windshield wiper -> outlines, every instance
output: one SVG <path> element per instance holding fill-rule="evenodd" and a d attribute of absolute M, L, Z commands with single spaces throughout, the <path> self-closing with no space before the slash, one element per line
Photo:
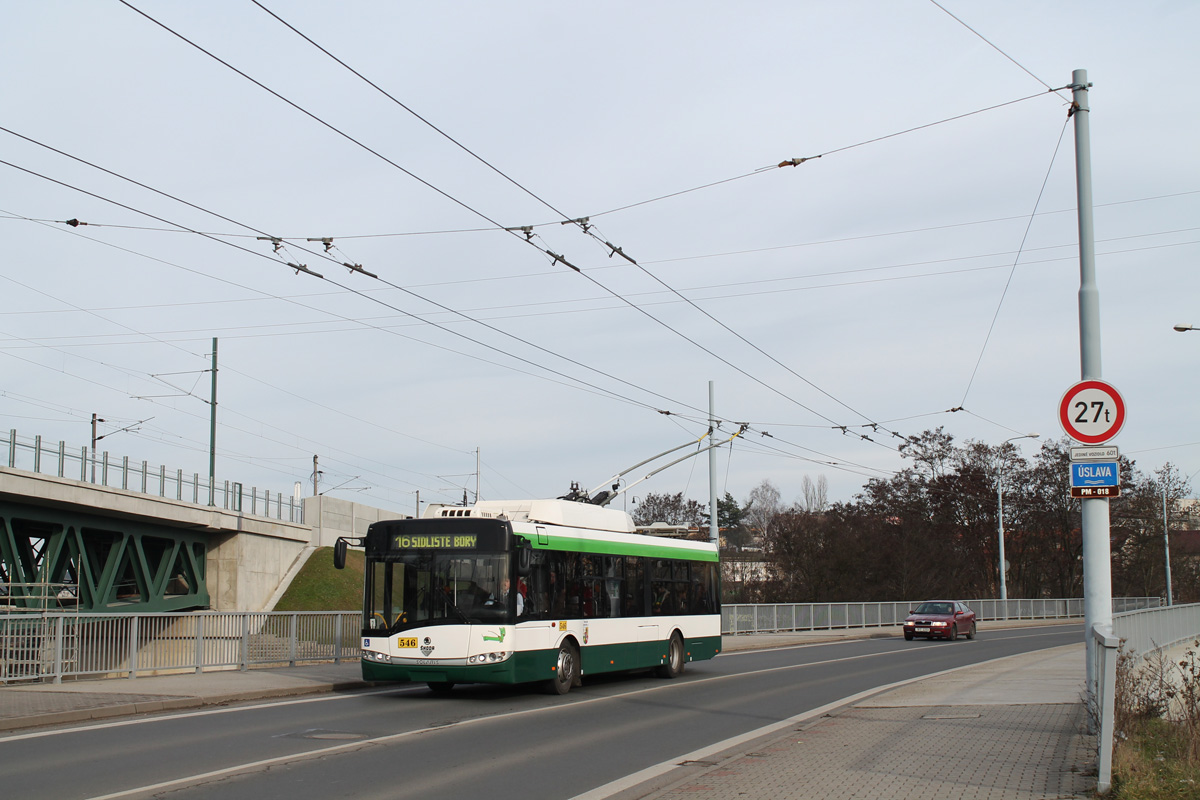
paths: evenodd
<path fill-rule="evenodd" d="M 465 614 L 453 601 L 444 582 L 439 581 L 437 594 L 440 596 L 445 605 L 454 612 L 457 617 L 464 623 L 471 624 L 472 620 L 468 618 Z"/>

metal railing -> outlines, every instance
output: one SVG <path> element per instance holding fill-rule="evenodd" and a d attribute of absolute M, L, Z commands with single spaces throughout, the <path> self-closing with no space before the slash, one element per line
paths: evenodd
<path fill-rule="evenodd" d="M 1111 788 L 1111 772 L 1115 730 L 1115 699 L 1117 665 L 1122 647 L 1134 657 L 1131 663 L 1138 665 L 1145 656 L 1200 635 L 1200 604 L 1189 604 L 1114 613 L 1111 628 L 1093 627 L 1091 634 L 1095 643 L 1091 675 L 1095 675 L 1094 713 L 1097 723 L 1098 773 L 1097 790 L 1102 793 Z"/>
<path fill-rule="evenodd" d="M 722 633 L 732 635 L 754 633 L 803 631 L 898 625 L 920 602 L 848 602 L 820 604 L 731 604 L 722 606 Z M 979 620 L 1014 620 L 1081 619 L 1084 615 L 1083 598 L 1059 599 L 1010 599 L 1006 601 L 995 599 L 965 600 L 966 605 L 975 611 Z M 1114 611 L 1157 607 L 1162 602 L 1160 597 L 1113 598 Z"/>
<path fill-rule="evenodd" d="M 188 612 L 142 614 L 30 613 L 0 612 L 0 684 L 21 681 L 61 682 L 64 678 L 101 677 L 136 677 L 142 675 L 231 669 L 359 658 L 362 612 L 280 612 L 258 613 Z"/>
<path fill-rule="evenodd" d="M 254 486 L 247 491 L 241 482 L 212 481 L 198 473 L 187 474 L 181 469 L 169 471 L 162 465 L 152 469 L 146 460 L 131 463 L 128 456 L 122 456 L 118 462 L 106 451 L 93 456 L 86 447 L 68 449 L 64 441 L 53 444 L 44 443 L 40 434 L 31 439 L 18 437 L 16 429 L 10 429 L 8 437 L 0 437 L 0 448 L 6 450 L 7 458 L 0 458 L 0 463 L 12 468 L 74 480 L 101 486 L 137 492 L 257 516 L 303 524 L 303 504 L 290 495 L 266 490 L 260 494 Z"/>
<path fill-rule="evenodd" d="M 1119 654 L 1120 639 L 1102 626 L 1094 625 L 1091 632 L 1095 645 L 1092 649 L 1097 663 L 1093 671 L 1097 685 L 1092 697 L 1096 707 L 1091 709 L 1098 724 L 1097 737 L 1097 793 L 1107 793 L 1112 785 L 1112 759 L 1114 739 L 1116 671 Z"/>
<path fill-rule="evenodd" d="M 1127 650 L 1137 656 L 1145 655 L 1159 649 L 1167 648 L 1185 640 L 1200 635 L 1200 604 L 1190 604 L 1115 613 L 1113 617 L 1112 635 L 1124 642 Z"/>

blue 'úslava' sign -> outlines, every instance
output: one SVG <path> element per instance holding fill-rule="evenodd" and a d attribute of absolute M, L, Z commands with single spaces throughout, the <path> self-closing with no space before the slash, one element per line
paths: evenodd
<path fill-rule="evenodd" d="M 1071 487 L 1107 487 L 1120 486 L 1118 462 L 1078 462 L 1071 464 Z"/>

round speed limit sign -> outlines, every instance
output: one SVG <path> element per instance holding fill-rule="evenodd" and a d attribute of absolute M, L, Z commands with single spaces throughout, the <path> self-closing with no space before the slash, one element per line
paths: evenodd
<path fill-rule="evenodd" d="M 1084 444 L 1102 444 L 1115 437 L 1124 424 L 1126 411 L 1124 401 L 1119 392 L 1109 384 L 1100 380 L 1086 380 L 1073 385 L 1062 397 L 1059 407 L 1059 419 L 1064 430 L 1071 438 Z"/>

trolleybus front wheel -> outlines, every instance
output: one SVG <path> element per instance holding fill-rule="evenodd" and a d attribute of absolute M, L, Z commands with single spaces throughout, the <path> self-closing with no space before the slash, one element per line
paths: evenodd
<path fill-rule="evenodd" d="M 558 651 L 555 668 L 555 676 L 545 683 L 545 688 L 549 693 L 561 695 L 567 694 L 572 686 L 578 681 L 578 666 L 579 662 L 578 651 L 572 643 L 568 641 L 562 644 Z"/>

